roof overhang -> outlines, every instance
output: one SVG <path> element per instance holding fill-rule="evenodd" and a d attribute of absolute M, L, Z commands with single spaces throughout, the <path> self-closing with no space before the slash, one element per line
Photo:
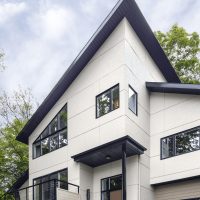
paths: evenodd
<path fill-rule="evenodd" d="M 129 136 L 126 136 L 110 142 L 96 147 L 71 157 L 75 160 L 74 161 L 82 163 L 87 165 L 91 167 L 96 167 L 115 161 L 122 159 L 122 145 L 126 143 L 126 156 L 128 157 L 136 155 L 140 155 L 143 154 L 146 149 L 146 148 L 141 145 Z"/>
<path fill-rule="evenodd" d="M 174 70 L 162 49 L 137 5 L 134 0 L 120 0 L 113 9 L 89 41 L 76 58 L 53 89 L 40 106 L 25 126 L 17 137 L 17 140 L 22 142 L 28 144 L 28 138 L 50 110 L 64 93 L 71 84 L 95 54 L 109 36 L 117 26 L 123 18 L 126 18 L 141 41 L 156 64 L 165 78 L 169 82 L 174 82 L 179 83 L 180 81 Z"/>
<path fill-rule="evenodd" d="M 146 82 L 146 86 L 147 88 L 150 92 L 167 93 L 185 94 L 196 95 L 200 95 L 200 84 L 188 84 L 176 83 L 172 83 L 154 82 Z"/>

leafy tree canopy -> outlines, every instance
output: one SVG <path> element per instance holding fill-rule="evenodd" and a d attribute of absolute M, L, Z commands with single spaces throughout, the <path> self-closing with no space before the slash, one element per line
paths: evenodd
<path fill-rule="evenodd" d="M 171 27 L 171 28 L 168 32 L 164 33 L 160 31 L 155 32 L 155 35 L 171 63 L 180 79 L 183 83 L 200 83 L 200 39 L 199 34 L 195 32 L 191 33 L 188 33 L 184 28 L 179 26 L 176 24 Z"/>
<path fill-rule="evenodd" d="M 0 195 L 9 189 L 12 185 L 28 167 L 28 146 L 15 140 L 16 137 L 21 130 L 32 115 L 36 104 L 34 99 L 29 89 L 24 90 L 20 89 L 15 91 L 11 96 L 4 92 L 0 97 L 0 123 L 1 121 L 0 128 Z"/>

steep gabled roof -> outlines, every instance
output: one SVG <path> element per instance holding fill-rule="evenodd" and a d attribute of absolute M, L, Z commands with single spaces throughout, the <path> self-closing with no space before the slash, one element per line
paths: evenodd
<path fill-rule="evenodd" d="M 28 143 L 28 138 L 35 129 L 54 105 L 67 89 L 83 69 L 101 46 L 109 36 L 123 18 L 126 17 L 132 27 L 154 61 L 157 65 L 160 70 L 167 81 L 170 82 L 179 83 L 180 81 L 166 56 L 146 21 L 134 0 L 120 0 L 95 33 L 67 70 L 59 81 L 37 110 L 35 113 L 17 137 L 17 141 L 18 140 L 24 143 Z"/>

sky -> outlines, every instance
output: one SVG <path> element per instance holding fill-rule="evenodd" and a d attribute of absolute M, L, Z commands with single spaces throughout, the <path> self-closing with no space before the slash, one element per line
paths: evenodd
<path fill-rule="evenodd" d="M 114 6 L 118 0 L 0 0 L 0 48 L 5 52 L 5 61 L 6 69 L 0 73 L 0 92 L 4 90 L 10 92 L 17 89 L 19 86 L 23 88 L 31 88 L 34 96 L 40 104 L 48 94 L 74 59 Z M 166 32 L 175 22 L 187 29 L 188 33 L 195 31 L 200 33 L 200 0 L 136 0 L 137 3 L 153 31 L 160 30 Z"/>

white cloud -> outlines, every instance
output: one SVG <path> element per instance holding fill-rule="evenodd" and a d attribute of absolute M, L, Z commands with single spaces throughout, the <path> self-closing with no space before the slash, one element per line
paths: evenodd
<path fill-rule="evenodd" d="M 35 32 L 38 36 L 43 37 L 48 40 L 61 39 L 72 27 L 75 21 L 75 13 L 71 10 L 67 8 L 56 7 L 52 7 L 42 12 L 33 13 L 35 14 L 29 18 L 29 24 L 33 32 Z"/>
<path fill-rule="evenodd" d="M 27 8 L 26 4 L 24 2 L 16 3 L 12 3 L 8 2 L 6 3 L 0 3 L 0 25 L 6 23 L 4 22 L 9 22 L 7 21 L 12 19 L 12 18 L 26 10 Z"/>
<path fill-rule="evenodd" d="M 37 1 L 33 0 L 9 0 L 10 3 L 0 3 L 0 26 L 2 22 L 0 34 L 0 48 L 4 48 L 6 55 L 6 65 L 9 67 L 2 73 L 0 73 L 0 89 L 4 89 L 8 90 L 15 89 L 20 84 L 25 87 L 32 87 L 35 97 L 41 101 L 49 92 L 74 59 L 80 50 L 95 31 L 102 21 L 113 7 L 118 0 L 78 0 L 74 1 L 62 0 L 41 0 Z M 176 0 L 172 1 L 166 0 L 136 0 L 144 15 L 154 30 L 167 30 L 170 25 L 177 22 L 189 29 L 200 31 L 199 23 L 200 19 L 200 15 L 198 11 L 200 8 L 200 0 Z M 193 2 L 190 6 L 189 2 Z M 9 2 L 6 0 L 3 2 Z"/>

